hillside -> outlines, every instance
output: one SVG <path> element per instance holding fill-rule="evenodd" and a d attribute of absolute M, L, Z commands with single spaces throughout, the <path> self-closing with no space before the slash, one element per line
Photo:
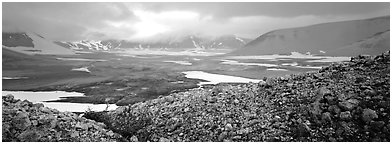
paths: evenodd
<path fill-rule="evenodd" d="M 288 78 L 272 78 L 258 84 L 253 83 L 240 85 L 232 85 L 224 84 L 210 88 L 192 90 L 187 92 L 173 94 L 169 96 L 126 107 L 122 107 L 106 115 L 106 123 L 114 130 L 126 136 L 136 135 L 140 140 L 159 141 L 389 141 L 390 99 L 389 68 L 390 57 L 389 52 L 375 57 L 367 57 L 361 56 L 352 58 L 350 62 L 334 64 L 315 72 L 296 75 L 292 75 Z"/>
<path fill-rule="evenodd" d="M 297 28 L 284 29 L 272 31 L 262 35 L 249 43 L 244 47 L 233 52 L 232 55 L 254 55 L 277 54 L 286 54 L 292 52 L 319 54 L 337 56 L 355 56 L 359 54 L 370 54 L 372 55 L 379 54 L 390 49 L 389 44 L 389 35 L 390 19 L 389 15 L 384 17 L 380 17 L 368 19 L 338 22 L 327 23 Z"/>
<path fill-rule="evenodd" d="M 3 49 L 7 49 L 18 52 L 31 55 L 37 54 L 46 55 L 71 55 L 75 54 L 72 50 L 62 47 L 45 38 L 42 36 L 35 33 L 3 33 L 2 42 L 2 47 Z"/>
<path fill-rule="evenodd" d="M 122 136 L 106 128 L 105 124 L 96 122 L 79 116 L 76 114 L 68 112 L 60 112 L 57 110 L 44 107 L 43 104 L 34 104 L 26 100 L 24 101 L 14 99 L 12 95 L 2 96 L 2 142 L 56 142 L 75 141 L 79 142 L 104 141 L 121 141 L 123 140 Z"/>
<path fill-rule="evenodd" d="M 166 96 L 128 106 L 122 106 L 114 111 L 104 112 L 86 112 L 84 117 L 103 123 L 113 132 L 94 134 L 101 132 L 82 125 L 78 125 L 77 121 L 85 121 L 94 125 L 95 123 L 73 115 L 50 110 L 52 113 L 45 112 L 45 107 L 15 100 L 10 96 L 3 97 L 3 141 L 34 141 L 38 140 L 47 141 L 95 141 L 102 137 L 107 138 L 106 134 L 112 135 L 108 141 L 114 140 L 115 132 L 130 141 L 282 141 L 390 141 L 390 82 L 390 52 L 376 56 L 359 56 L 352 58 L 350 62 L 338 63 L 325 67 L 318 71 L 295 75 L 289 77 L 267 78 L 265 82 L 244 84 L 220 84 L 216 86 L 210 86 L 185 92 L 174 93 Z M 44 134 L 49 134 L 47 127 L 54 127 L 50 133 L 51 139 L 39 139 Z M 78 130 L 83 136 L 72 139 L 77 134 L 71 134 L 72 130 Z M 50 120 L 46 125 L 43 117 L 53 118 L 59 121 Z M 31 130 L 39 131 L 38 135 L 31 132 Z M 72 120 L 62 120 L 72 116 Z M 33 121 L 38 118 L 38 126 Z M 117 135 L 117 140 L 122 139 Z"/>

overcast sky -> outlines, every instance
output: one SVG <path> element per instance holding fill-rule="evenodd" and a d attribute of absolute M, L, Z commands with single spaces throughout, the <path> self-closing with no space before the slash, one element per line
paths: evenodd
<path fill-rule="evenodd" d="M 232 34 L 242 37 L 251 38 L 255 38 L 264 33 L 277 29 L 304 26 L 320 23 L 347 20 L 359 19 L 389 15 L 389 3 L 267 3 L 263 2 L 253 3 L 159 3 L 44 3 L 7 3 L 3 2 L 2 12 L 3 22 L 2 24 L 3 32 L 20 32 L 29 31 L 38 33 L 49 39 L 65 41 L 118 39 L 125 40 L 166 40 L 192 34 L 204 36 L 216 36 Z"/>

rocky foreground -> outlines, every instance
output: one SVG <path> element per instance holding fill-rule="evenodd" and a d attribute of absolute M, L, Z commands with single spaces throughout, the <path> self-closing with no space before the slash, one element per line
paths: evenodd
<path fill-rule="evenodd" d="M 105 124 L 93 121 L 69 112 L 59 112 L 58 110 L 45 107 L 41 103 L 34 104 L 26 100 L 22 101 L 18 99 L 14 99 L 12 95 L 2 96 L 2 141 L 7 142 L 11 141 L 16 142 L 59 142 L 76 141 L 80 142 L 103 141 L 123 141 L 124 139 L 122 136 L 106 128 Z"/>
<path fill-rule="evenodd" d="M 297 141 L 390 141 L 390 52 L 374 57 L 366 56 L 360 56 L 353 58 L 348 62 L 333 64 L 318 71 L 287 77 L 265 79 L 265 82 L 244 84 L 221 84 L 213 87 L 198 89 L 177 93 L 129 106 L 120 107 L 114 111 L 106 112 L 86 112 L 85 117 L 96 121 L 89 120 L 70 113 L 63 113 L 24 101 L 22 102 L 15 100 L 10 96 L 3 97 L 3 141 L 143 141 Z"/>

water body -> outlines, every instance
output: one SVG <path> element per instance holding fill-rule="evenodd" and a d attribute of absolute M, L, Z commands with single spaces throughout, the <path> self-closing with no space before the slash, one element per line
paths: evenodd
<path fill-rule="evenodd" d="M 182 73 L 186 74 L 185 75 L 185 77 L 195 79 L 200 79 L 208 81 L 209 82 L 201 82 L 197 85 L 213 84 L 224 83 L 247 83 L 252 82 L 256 83 L 261 81 L 263 80 L 245 78 L 243 77 L 230 76 L 228 75 L 214 74 L 201 71 L 187 71 Z"/>
<path fill-rule="evenodd" d="M 65 111 L 74 112 L 84 112 L 89 109 L 93 111 L 102 111 L 106 109 L 107 105 L 105 104 L 97 104 L 77 103 L 55 102 L 43 102 L 45 101 L 58 100 L 62 98 L 60 97 L 75 97 L 86 96 L 82 93 L 75 92 L 55 91 L 42 92 L 22 91 L 2 91 L 2 95 L 4 96 L 9 94 L 13 95 L 15 99 L 26 100 L 27 100 L 34 103 L 40 103 L 44 104 L 44 106 L 51 108 L 53 108 L 63 112 Z M 108 108 L 108 110 L 114 110 L 118 107 L 114 104 L 110 104 Z"/>

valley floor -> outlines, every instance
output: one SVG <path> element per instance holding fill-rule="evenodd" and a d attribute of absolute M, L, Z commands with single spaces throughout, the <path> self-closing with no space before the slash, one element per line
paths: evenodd
<path fill-rule="evenodd" d="M 179 92 L 198 87 L 202 84 L 225 82 L 241 82 L 258 81 L 265 77 L 272 77 L 283 76 L 310 71 L 315 71 L 337 59 L 340 61 L 348 59 L 345 57 L 333 57 L 305 55 L 297 53 L 293 53 L 289 55 L 245 56 L 237 57 L 218 55 L 220 51 L 209 51 L 205 52 L 186 50 L 173 52 L 151 51 L 153 50 L 133 52 L 103 52 L 87 53 L 69 56 L 48 56 L 42 55 L 34 56 L 19 54 L 3 48 L 3 90 L 12 91 L 56 91 L 79 92 L 85 94 L 85 97 L 64 97 L 60 99 L 48 101 L 50 102 L 108 104 L 106 103 L 115 104 L 119 106 L 131 104 L 152 99 L 172 93 Z M 210 78 L 215 78 L 212 83 Z M 196 74 L 195 71 L 201 71 Z"/>

